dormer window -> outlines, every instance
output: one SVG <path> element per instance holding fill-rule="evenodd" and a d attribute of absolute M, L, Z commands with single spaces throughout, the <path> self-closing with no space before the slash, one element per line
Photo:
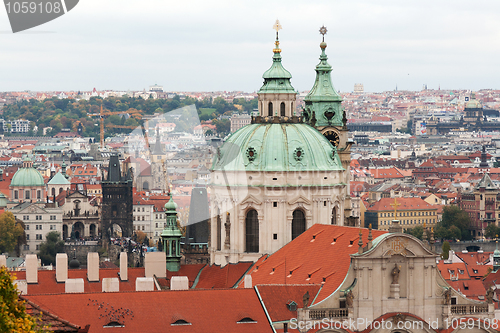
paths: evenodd
<path fill-rule="evenodd" d="M 252 323 L 256 323 L 258 322 L 249 317 L 245 317 L 241 319 L 236 323 L 241 324 Z"/>
<path fill-rule="evenodd" d="M 171 326 L 179 326 L 188 325 L 192 325 L 192 324 L 183 319 L 179 319 L 177 320 L 173 323 L 171 323 Z"/>

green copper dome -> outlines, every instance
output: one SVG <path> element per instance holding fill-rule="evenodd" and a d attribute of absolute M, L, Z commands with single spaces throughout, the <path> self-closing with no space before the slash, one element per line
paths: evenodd
<path fill-rule="evenodd" d="M 24 186 L 28 187 L 45 186 L 44 180 L 41 174 L 35 169 L 30 165 L 28 166 L 25 162 L 22 168 L 19 168 L 12 178 L 10 186 Z"/>
<path fill-rule="evenodd" d="M 322 171 L 343 170 L 340 159 L 335 149 L 322 134 L 310 126 L 305 124 L 279 123 L 275 124 L 265 123 L 247 125 L 231 135 L 218 151 L 213 161 L 212 170 L 240 171 Z"/>
<path fill-rule="evenodd" d="M 177 208 L 177 204 L 173 201 L 173 197 L 171 195 L 169 200 L 164 206 L 165 211 L 171 211 L 175 212 Z"/>

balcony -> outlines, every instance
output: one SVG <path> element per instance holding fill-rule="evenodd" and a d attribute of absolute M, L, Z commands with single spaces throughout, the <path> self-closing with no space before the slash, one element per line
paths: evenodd
<path fill-rule="evenodd" d="M 464 315 L 483 314 L 487 314 L 488 312 L 488 305 L 486 304 L 484 305 L 451 305 L 451 313 L 455 315 Z"/>
<path fill-rule="evenodd" d="M 348 318 L 348 309 L 346 308 L 332 308 L 328 309 L 321 309 L 315 310 L 311 309 L 309 312 L 309 318 L 312 320 L 319 320 L 325 318 L 337 318 L 339 319 Z"/>

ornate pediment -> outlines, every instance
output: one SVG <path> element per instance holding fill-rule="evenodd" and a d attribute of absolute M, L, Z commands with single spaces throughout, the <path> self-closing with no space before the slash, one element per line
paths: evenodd
<path fill-rule="evenodd" d="M 19 213 L 27 213 L 32 214 L 41 213 L 45 213 L 47 212 L 43 209 L 39 207 L 35 204 L 32 204 L 27 207 L 19 211 Z"/>
<path fill-rule="evenodd" d="M 371 249 L 367 249 L 361 254 L 356 254 L 353 256 L 376 258 L 388 258 L 396 255 L 409 258 L 412 257 L 436 257 L 438 254 L 429 249 L 429 245 L 410 235 L 399 233 L 392 234 L 387 234 L 383 235 L 378 238 L 373 240 L 373 246 Z"/>
<path fill-rule="evenodd" d="M 247 204 L 254 205 L 261 205 L 262 203 L 263 202 L 259 200 L 254 196 L 250 194 L 239 204 L 243 205 Z"/>
<path fill-rule="evenodd" d="M 307 205 L 311 205 L 311 201 L 305 197 L 301 195 L 298 196 L 290 201 L 289 204 L 290 205 L 294 205 L 298 203 L 302 203 Z"/>

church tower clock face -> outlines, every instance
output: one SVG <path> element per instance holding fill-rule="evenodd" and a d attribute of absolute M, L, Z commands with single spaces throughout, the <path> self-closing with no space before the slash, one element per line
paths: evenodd
<path fill-rule="evenodd" d="M 329 130 L 323 133 L 323 134 L 329 141 L 333 146 L 338 147 L 340 140 L 339 136 L 336 132 L 332 130 Z"/>

